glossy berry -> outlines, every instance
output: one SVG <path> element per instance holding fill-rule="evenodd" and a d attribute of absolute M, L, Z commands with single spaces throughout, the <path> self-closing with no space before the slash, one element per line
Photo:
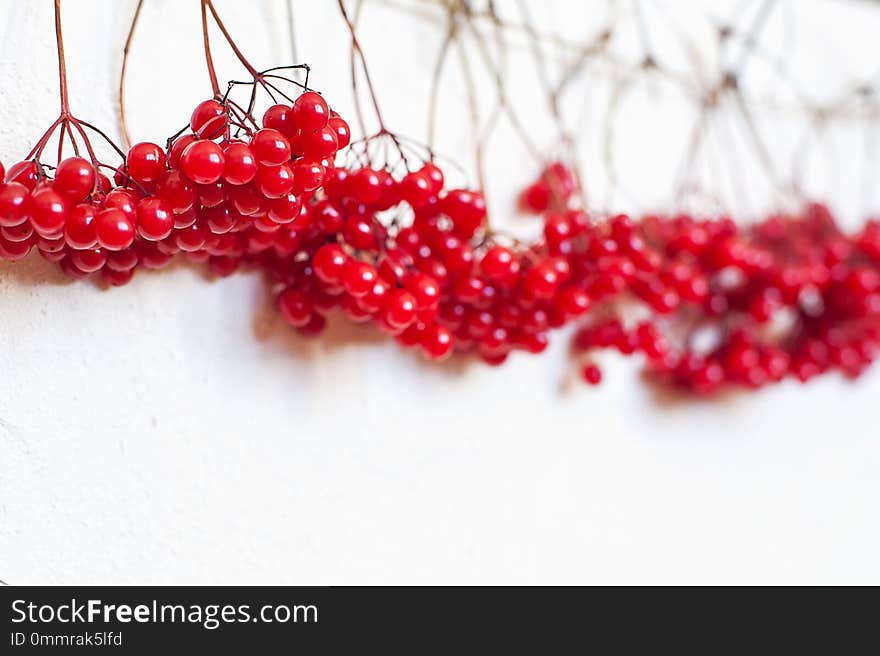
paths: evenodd
<path fill-rule="evenodd" d="M 190 126 L 193 131 L 199 138 L 210 140 L 220 137 L 225 131 L 228 121 L 225 109 L 218 100 L 210 99 L 202 102 L 197 105 L 192 114 L 190 122 Z"/>
<path fill-rule="evenodd" d="M 96 178 L 95 167 L 87 160 L 80 157 L 71 157 L 60 162 L 55 172 L 53 188 L 69 200 L 75 202 L 85 199 L 94 189 Z"/>
<path fill-rule="evenodd" d="M 138 214 L 137 225 L 138 233 L 145 239 L 151 241 L 159 241 L 169 236 L 174 228 L 174 217 L 170 206 L 159 197 L 143 198 L 138 204 Z"/>
<path fill-rule="evenodd" d="M 225 160 L 221 147 L 211 141 L 200 140 L 192 143 L 184 149 L 181 159 L 181 166 L 184 173 L 193 181 L 199 184 L 211 184 L 219 180 L 224 171 Z"/>
<path fill-rule="evenodd" d="M 51 187 L 45 186 L 36 189 L 31 195 L 28 202 L 28 208 L 31 219 L 31 223 L 35 231 L 42 235 L 56 235 L 63 230 L 67 216 L 67 201 Z"/>
<path fill-rule="evenodd" d="M 98 212 L 92 223 L 94 227 L 97 240 L 100 247 L 113 251 L 121 250 L 131 246 L 135 237 L 135 224 L 123 211 L 117 208 L 109 208 Z"/>
<path fill-rule="evenodd" d="M 293 105 L 293 112 L 295 121 L 298 128 L 305 132 L 309 132 L 322 129 L 327 125 L 329 118 L 329 108 L 321 95 L 315 92 L 307 91 L 298 97 Z"/>
<path fill-rule="evenodd" d="M 283 134 L 277 130 L 270 128 L 264 128 L 255 132 L 251 140 L 250 147 L 258 163 L 267 166 L 277 166 L 290 160 L 291 154 L 290 144 Z"/>
<path fill-rule="evenodd" d="M 238 140 L 227 145 L 223 151 L 225 161 L 223 173 L 223 179 L 231 185 L 243 185 L 249 183 L 257 176 L 258 168 L 256 158 L 248 145 Z"/>
<path fill-rule="evenodd" d="M 164 151 L 156 144 L 145 142 L 133 145 L 127 154 L 126 163 L 128 174 L 135 180 L 142 183 L 151 183 L 160 179 L 166 170 L 166 157 Z"/>

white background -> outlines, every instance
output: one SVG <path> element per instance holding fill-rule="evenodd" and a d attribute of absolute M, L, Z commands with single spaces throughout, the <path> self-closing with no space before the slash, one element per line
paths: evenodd
<path fill-rule="evenodd" d="M 456 363 L 433 367 L 358 329 L 334 324 L 328 337 L 303 342 L 278 323 L 259 277 L 249 274 L 213 282 L 188 266 L 140 276 L 125 288 L 106 291 L 91 283 L 71 283 L 35 256 L 23 263 L 0 265 L 0 578 L 11 583 L 227 583 L 247 584 L 494 583 L 880 583 L 878 371 L 851 385 L 833 375 L 802 388 L 795 383 L 713 402 L 685 402 L 660 396 L 638 380 L 638 363 L 606 358 L 606 382 L 595 390 L 573 382 L 565 335 L 542 357 L 517 356 L 501 369 Z M 132 53 L 127 103 L 134 138 L 160 140 L 186 123 L 192 106 L 209 93 L 201 52 L 197 3 L 147 0 Z M 24 154 L 58 112 L 50 2 L 0 0 L 0 157 L 7 165 Z M 423 139 L 426 88 L 441 30 L 369 3 L 363 35 L 391 122 Z M 87 120 L 115 128 L 114 90 L 131 2 L 65 0 L 65 25 L 73 109 Z M 798 3 L 802 52 L 819 58 L 815 86 L 829 79 L 842 86 L 853 69 L 868 70 L 880 11 L 858 3 Z M 332 2 L 295 2 L 300 53 L 314 67 L 314 82 L 346 116 L 352 115 L 347 41 Z M 283 2 L 216 2 L 244 50 L 261 66 L 288 62 L 290 53 Z M 536 169 L 500 140 L 491 205 L 498 216 L 511 214 L 513 193 Z M 469 166 L 465 102 L 449 92 L 444 150 Z M 635 161 L 655 156 L 669 130 L 643 130 L 655 106 L 642 106 L 642 118 L 627 116 L 624 128 L 640 135 L 628 152 Z M 555 2 L 541 19 L 563 25 L 606 4 Z M 831 176 L 816 176 L 821 192 L 841 206 L 854 205 Z M 851 37 L 832 48 L 820 36 L 831 20 Z M 704 19 L 705 9 L 695 3 L 674 3 L 680 19 Z M 241 74 L 216 41 L 222 79 Z M 636 184 L 655 184 L 657 169 L 634 172 Z M 541 111 L 527 91 L 519 91 L 523 111 Z"/>

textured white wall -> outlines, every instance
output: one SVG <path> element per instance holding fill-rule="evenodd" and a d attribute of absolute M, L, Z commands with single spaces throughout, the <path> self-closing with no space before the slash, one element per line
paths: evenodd
<path fill-rule="evenodd" d="M 317 343 L 300 341 L 277 322 L 256 275 L 211 282 L 186 266 L 139 276 L 126 288 L 104 291 L 91 284 L 69 283 L 36 257 L 20 264 L 0 264 L 0 579 L 13 583 L 647 583 L 880 583 L 878 503 L 880 458 L 877 404 L 880 372 L 852 385 L 832 376 L 803 388 L 794 384 L 721 402 L 667 403 L 636 381 L 637 363 L 607 360 L 606 383 L 596 390 L 569 383 L 565 338 L 541 358 L 515 357 L 503 368 L 428 366 L 392 346 L 340 325 Z M 157 137 L 175 131 L 206 92 L 195 1 L 147 0 L 131 63 L 130 116 L 135 138 Z M 0 156 L 7 164 L 24 151 L 54 116 L 57 104 L 50 2 L 0 0 Z M 133 3 L 108 0 L 64 0 L 73 109 L 91 121 L 114 126 L 113 92 L 123 31 Z M 407 26 L 382 12 L 370 28 L 377 76 L 398 122 L 417 134 L 430 57 L 398 57 L 398 52 L 439 36 L 434 28 Z M 315 69 L 316 82 L 343 111 L 350 112 L 346 40 L 329 3 L 297 3 L 302 52 Z M 289 59 L 282 3 L 217 1 L 253 59 L 268 65 Z M 497 207 L 506 212 L 514 185 L 535 172 L 528 165 L 514 169 L 508 157 L 510 187 L 498 190 Z M 449 132 L 446 152 L 457 153 L 465 138 Z"/>

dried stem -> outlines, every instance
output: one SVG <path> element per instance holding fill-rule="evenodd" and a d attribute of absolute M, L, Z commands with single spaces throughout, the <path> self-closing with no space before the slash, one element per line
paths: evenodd
<path fill-rule="evenodd" d="M 128 59 L 131 45 L 143 4 L 143 0 L 138 0 L 123 50 L 123 56 L 118 88 L 118 117 L 123 143 L 126 149 L 131 146 L 131 140 L 126 118 L 124 93 L 125 95 L 125 83 Z"/>

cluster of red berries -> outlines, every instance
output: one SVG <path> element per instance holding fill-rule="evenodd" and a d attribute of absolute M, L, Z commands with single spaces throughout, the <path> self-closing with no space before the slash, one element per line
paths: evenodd
<path fill-rule="evenodd" d="M 78 156 L 61 161 L 50 177 L 46 166 L 33 159 L 13 165 L 0 186 L 0 259 L 18 260 L 36 248 L 42 257 L 58 263 L 68 276 L 81 277 L 99 271 L 106 281 L 117 286 L 128 282 L 137 268 L 162 268 L 180 251 L 199 261 L 208 261 L 217 273 L 231 273 L 243 261 L 269 244 L 282 226 L 294 222 L 303 211 L 303 205 L 321 185 L 327 169 L 332 168 L 337 150 L 346 146 L 351 138 L 345 121 L 332 112 L 319 94 L 307 91 L 291 105 L 274 104 L 264 114 L 261 125 L 246 125 L 248 118 L 236 112 L 234 106 L 214 99 L 201 102 L 193 112 L 188 131 L 169 143 L 167 150 L 151 142 L 134 144 L 111 179 L 101 171 L 101 165 Z M 245 133 L 242 139 L 233 137 L 233 131 Z"/>
<path fill-rule="evenodd" d="M 442 360 L 455 352 L 472 353 L 490 365 L 502 364 L 513 351 L 542 352 L 552 329 L 580 320 L 574 343 L 585 381 L 599 383 L 602 374 L 591 358 L 593 350 L 611 348 L 627 355 L 641 352 L 656 378 L 702 395 L 732 385 L 754 388 L 792 376 L 804 380 L 833 369 L 855 377 L 870 364 L 880 343 L 880 223 L 870 222 L 856 236 L 843 233 L 825 206 L 811 205 L 798 215 L 774 216 L 744 228 L 727 219 L 699 220 L 689 216 L 647 216 L 636 222 L 623 215 L 594 220 L 581 208 L 578 180 L 564 164 L 551 163 L 520 196 L 520 207 L 543 218 L 543 238 L 526 245 L 489 228 L 483 196 L 474 190 L 447 187 L 443 170 L 431 161 L 399 178 L 382 168 L 336 166 L 335 153 L 350 142 L 348 127 L 315 92 L 305 92 L 291 105 L 273 105 L 253 132 L 233 108 L 213 99 L 200 104 L 191 116 L 191 132 L 170 141 L 167 151 L 149 142 L 133 146 L 112 182 L 85 159 L 74 157 L 61 162 L 51 178 L 37 161 L 18 163 L 0 180 L 0 258 L 18 260 L 34 248 L 75 277 L 98 271 L 113 285 L 128 282 L 137 267 L 159 268 L 180 251 L 226 275 L 245 263 L 264 271 L 274 287 L 281 316 L 305 336 L 322 332 L 329 312 L 339 310 L 353 323 L 370 323 L 405 347 L 418 347 L 429 359 Z M 232 129 L 245 130 L 246 139 L 232 138 Z"/>
<path fill-rule="evenodd" d="M 855 236 L 843 233 L 826 207 L 813 203 L 796 215 L 775 215 L 743 229 L 729 219 L 697 220 L 689 216 L 647 216 L 636 224 L 623 217 L 613 217 L 603 229 L 616 250 L 628 255 L 629 264 L 620 270 L 620 287 L 652 312 L 649 319 L 628 327 L 619 306 L 581 328 L 574 339 L 578 351 L 612 347 L 625 354 L 643 352 L 653 374 L 659 379 L 698 394 L 710 394 L 728 385 L 756 388 L 791 377 L 804 381 L 832 369 L 856 378 L 875 359 L 880 340 L 880 224 L 871 221 Z M 582 373 L 589 382 L 598 382 L 596 365 L 588 362 Z"/>

